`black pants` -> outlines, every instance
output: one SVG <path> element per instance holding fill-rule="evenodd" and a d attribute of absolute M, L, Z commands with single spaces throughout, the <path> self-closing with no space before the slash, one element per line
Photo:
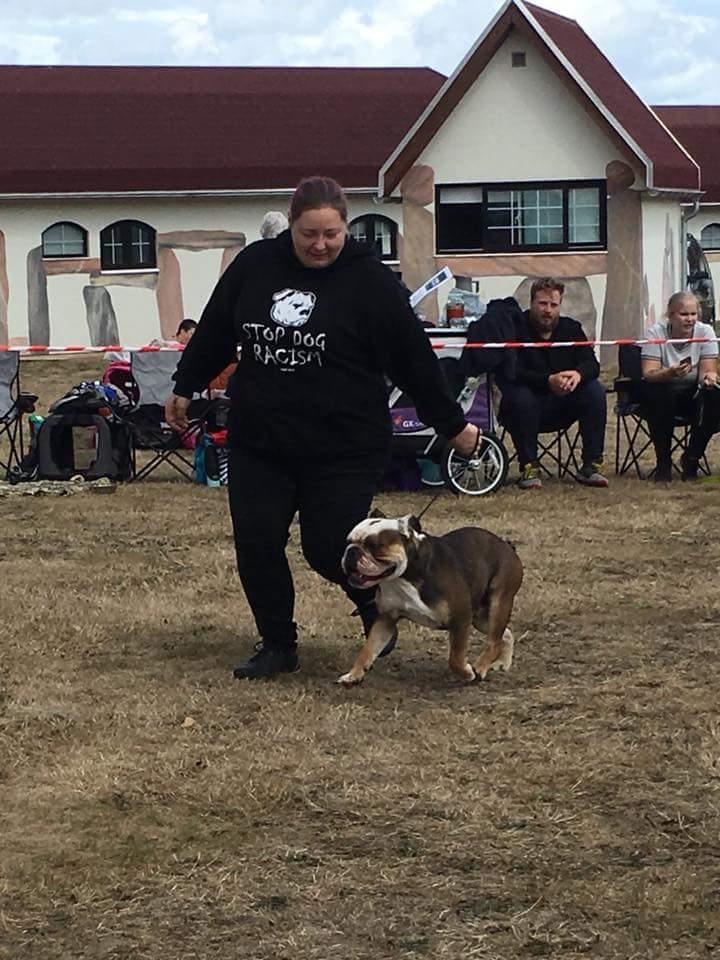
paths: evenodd
<path fill-rule="evenodd" d="M 525 385 L 509 382 L 499 382 L 502 394 L 499 412 L 500 421 L 510 433 L 518 456 L 519 465 L 523 467 L 538 460 L 538 434 L 565 428 L 578 421 L 583 447 L 583 464 L 589 464 L 601 460 L 603 456 L 607 410 L 605 390 L 600 382 L 595 379 L 580 384 L 571 394 L 557 395 L 549 391 L 536 391 Z"/>
<path fill-rule="evenodd" d="M 720 392 L 717 388 L 697 389 L 697 384 L 679 385 L 668 382 L 657 382 L 641 381 L 642 413 L 647 422 L 655 450 L 657 465 L 666 468 L 670 467 L 673 433 L 677 417 L 690 424 L 690 434 L 687 451 L 687 456 L 698 461 L 703 455 L 712 435 L 720 428 Z"/>
<path fill-rule="evenodd" d="M 294 586 L 285 551 L 294 514 L 298 510 L 303 553 L 310 566 L 324 578 L 341 586 L 349 598 L 361 609 L 373 605 L 375 590 L 357 590 L 348 586 L 340 564 L 349 531 L 367 515 L 385 465 L 385 458 L 307 459 L 267 456 L 242 447 L 229 451 L 229 502 L 233 525 L 238 571 L 260 635 L 266 645 L 295 645 L 297 636 L 294 614 Z"/>

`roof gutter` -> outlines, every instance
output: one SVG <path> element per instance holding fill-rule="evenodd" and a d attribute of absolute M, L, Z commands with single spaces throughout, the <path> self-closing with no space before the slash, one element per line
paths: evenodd
<path fill-rule="evenodd" d="M 0 200 L 64 200 L 147 199 L 238 198 L 258 198 L 274 196 L 292 196 L 296 188 L 265 188 L 259 189 L 182 190 L 164 190 L 61 192 L 32 192 L 0 193 Z M 377 192 L 377 186 L 343 188 L 346 195 L 357 195 Z"/>
<path fill-rule="evenodd" d="M 692 198 L 693 202 L 699 201 L 705 191 L 685 188 L 673 188 L 649 186 L 644 191 L 648 196 L 653 197 L 661 196 L 668 199 L 677 198 Z"/>

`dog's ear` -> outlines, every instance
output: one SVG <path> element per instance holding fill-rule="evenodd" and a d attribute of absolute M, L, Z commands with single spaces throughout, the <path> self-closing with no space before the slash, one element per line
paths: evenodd
<path fill-rule="evenodd" d="M 382 519 L 386 519 L 386 515 L 379 508 L 373 507 L 368 515 L 369 519 L 375 518 Z"/>
<path fill-rule="evenodd" d="M 414 533 L 421 533 L 420 520 L 413 515 L 408 515 L 398 520 L 398 528 L 401 535 L 409 540 Z"/>

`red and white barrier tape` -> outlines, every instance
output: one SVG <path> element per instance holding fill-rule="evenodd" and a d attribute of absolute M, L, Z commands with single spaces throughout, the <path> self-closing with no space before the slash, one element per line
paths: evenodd
<path fill-rule="evenodd" d="M 154 345 L 146 345 L 137 347 L 114 345 L 97 346 L 79 345 L 57 346 L 34 345 L 16 346 L 0 345 L 0 352 L 15 352 L 35 354 L 74 353 L 98 353 L 113 352 L 117 353 L 126 352 L 136 353 L 153 352 L 161 352 L 165 351 L 176 352 L 184 349 L 183 345 L 179 344 L 175 346 L 171 345 L 158 346 Z"/>
<path fill-rule="evenodd" d="M 517 342 L 513 341 L 464 343 L 461 338 L 445 341 L 440 341 L 431 336 L 433 349 L 463 348 L 474 349 L 498 349 L 553 348 L 583 346 L 610 346 L 658 344 L 719 343 L 720 338 L 716 337 L 712 338 L 702 337 L 666 339 L 660 338 L 622 338 L 610 340 Z M 117 345 L 95 346 L 72 345 L 66 346 L 45 346 L 37 345 L 17 346 L 0 345 L 0 352 L 15 352 L 35 354 L 125 352 L 150 352 L 177 351 L 185 348 L 179 344 L 177 346 L 167 345 L 123 346 Z"/>
<path fill-rule="evenodd" d="M 624 338 L 609 340 L 565 341 L 518 342 L 514 341 L 465 343 L 460 344 L 451 340 L 443 343 L 433 340 L 433 349 L 446 349 L 453 346 L 470 349 L 527 348 L 549 348 L 587 346 L 611 346 L 657 344 L 716 343 L 720 342 L 720 338 L 698 338 L 679 339 L 653 338 L 636 339 Z"/>

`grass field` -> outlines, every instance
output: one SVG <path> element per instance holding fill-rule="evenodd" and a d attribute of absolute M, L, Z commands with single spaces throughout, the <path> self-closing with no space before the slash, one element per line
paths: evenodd
<path fill-rule="evenodd" d="M 466 687 L 448 674 L 444 635 L 402 623 L 398 647 L 357 689 L 345 690 L 333 682 L 352 662 L 361 638 L 347 600 L 307 570 L 294 531 L 289 552 L 298 588 L 302 670 L 273 682 L 234 682 L 231 670 L 257 640 L 235 573 L 224 491 L 165 481 L 123 485 L 111 494 L 2 498 L 0 722 L 0 956 L 4 960 L 409 960 L 415 958 L 689 960 L 720 955 L 720 718 L 718 708 L 718 486 L 677 484 L 662 488 L 623 478 L 603 492 L 559 482 L 525 495 L 511 488 L 481 501 L 442 496 L 423 520 L 432 534 L 473 523 L 512 538 L 527 570 L 513 619 L 517 657 L 512 671 Z M 52 399 L 97 368 L 95 359 L 28 363 L 23 384 Z M 428 501 L 425 493 L 383 494 L 378 501 L 387 514 L 415 513 Z"/>

